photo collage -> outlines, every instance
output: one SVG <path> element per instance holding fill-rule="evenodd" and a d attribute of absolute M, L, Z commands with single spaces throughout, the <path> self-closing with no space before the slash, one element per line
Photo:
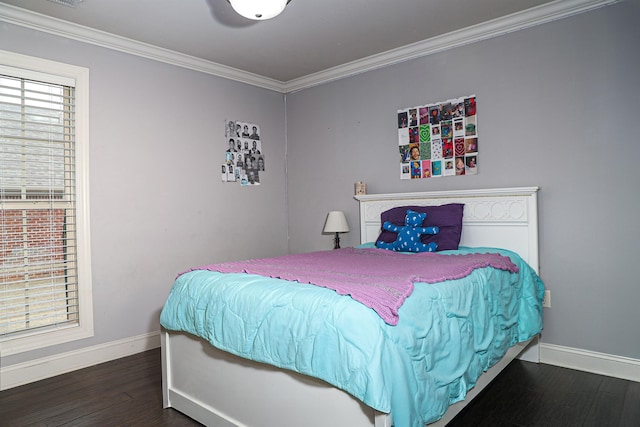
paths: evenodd
<path fill-rule="evenodd" d="M 260 176 L 265 170 L 265 156 L 263 152 L 259 126 L 255 124 L 241 121 L 225 120 L 225 135 L 226 145 L 225 160 L 221 167 L 222 177 L 222 182 L 238 182 L 243 186 L 247 186 L 260 185 Z"/>
<path fill-rule="evenodd" d="M 477 174 L 478 162 L 478 144 L 476 95 L 470 96 L 427 105 L 398 110 L 398 135 L 401 179 L 416 179 L 449 176 Z"/>

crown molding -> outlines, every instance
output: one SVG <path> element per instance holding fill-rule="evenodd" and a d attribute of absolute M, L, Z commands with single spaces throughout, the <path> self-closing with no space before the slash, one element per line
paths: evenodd
<path fill-rule="evenodd" d="M 55 35 L 130 54 L 217 76 L 228 79 L 284 93 L 286 89 L 284 83 L 279 81 L 216 63 L 130 39 L 44 15 L 13 6 L 0 3 L 0 21 L 2 21 Z"/>
<path fill-rule="evenodd" d="M 556 0 L 546 4 L 499 18 L 402 47 L 384 52 L 292 80 L 285 83 L 287 92 L 293 92 L 358 74 L 458 47 L 553 21 L 616 3 L 623 0 Z"/>
<path fill-rule="evenodd" d="M 556 0 L 546 4 L 429 39 L 337 66 L 299 78 L 284 82 L 173 51 L 90 28 L 26 10 L 21 8 L 0 3 L 0 21 L 6 22 L 63 37 L 166 63 L 283 93 L 293 92 L 424 56 L 542 24 L 616 3 L 623 0 Z"/>

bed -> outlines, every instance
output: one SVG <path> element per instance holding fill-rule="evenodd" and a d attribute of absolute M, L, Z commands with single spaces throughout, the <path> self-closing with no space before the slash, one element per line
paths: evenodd
<path fill-rule="evenodd" d="M 257 362 L 214 347 L 209 341 L 188 332 L 163 328 L 161 337 L 162 347 L 163 407 L 173 407 L 205 425 L 216 426 L 292 426 L 404 427 L 408 423 L 388 408 L 377 410 L 339 388 L 319 379 L 266 363 Z M 381 229 L 381 214 L 393 208 L 409 206 L 437 206 L 460 203 L 464 205 L 460 246 L 465 247 L 501 248 L 507 254 L 514 252 L 537 274 L 538 264 L 537 187 L 410 193 L 355 196 L 360 208 L 360 242 L 366 245 L 377 239 Z M 445 413 L 429 426 L 444 426 L 512 360 L 517 357 L 538 362 L 537 333 L 527 339 L 516 342 L 478 378 L 472 378 L 460 388 L 472 387 L 464 399 L 448 406 Z M 533 316 L 537 310 L 541 319 L 541 303 L 543 288 L 534 290 L 537 300 L 533 305 Z M 413 294 L 407 301 L 429 287 L 416 284 Z"/>

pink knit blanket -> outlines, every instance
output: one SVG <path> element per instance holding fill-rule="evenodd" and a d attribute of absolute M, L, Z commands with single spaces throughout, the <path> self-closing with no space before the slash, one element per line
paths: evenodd
<path fill-rule="evenodd" d="M 433 283 L 466 277 L 478 268 L 489 267 L 518 273 L 518 267 L 507 257 L 497 254 L 456 254 L 446 255 L 434 253 L 420 253 L 413 255 L 402 254 L 391 251 L 371 248 L 364 249 L 344 248 L 342 249 L 290 255 L 277 257 L 207 265 L 189 270 L 208 270 L 226 273 L 247 273 L 311 284 L 331 289 L 342 295 L 348 295 L 355 300 L 376 311 L 385 322 L 391 325 L 396 325 L 398 321 L 398 311 L 405 300 L 412 292 L 414 282 Z"/>

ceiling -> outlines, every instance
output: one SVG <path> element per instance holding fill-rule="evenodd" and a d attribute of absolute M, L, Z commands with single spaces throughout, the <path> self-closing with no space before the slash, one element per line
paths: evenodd
<path fill-rule="evenodd" d="M 258 85 L 284 91 L 397 62 L 479 39 L 486 38 L 601 6 L 615 0 L 292 0 L 283 13 L 270 21 L 251 21 L 236 14 L 226 0 L 84 0 L 75 8 L 44 0 L 0 0 L 0 20 L 31 27 L 127 51 L 149 53 L 145 56 L 196 68 L 207 69 L 212 73 Z"/>

